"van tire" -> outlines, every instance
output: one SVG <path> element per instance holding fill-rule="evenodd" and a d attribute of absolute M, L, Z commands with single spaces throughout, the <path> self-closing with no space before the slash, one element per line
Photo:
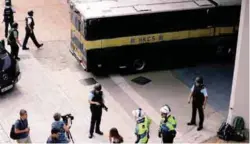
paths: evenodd
<path fill-rule="evenodd" d="M 142 59 L 136 59 L 133 61 L 133 65 L 132 65 L 134 70 L 137 71 L 143 71 L 144 70 L 146 66 L 146 62 Z"/>

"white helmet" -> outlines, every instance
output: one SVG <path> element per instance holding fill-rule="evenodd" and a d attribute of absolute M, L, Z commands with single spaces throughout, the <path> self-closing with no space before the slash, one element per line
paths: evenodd
<path fill-rule="evenodd" d="M 145 112 L 140 108 L 137 109 L 132 111 L 132 113 L 136 120 L 139 120 L 145 117 Z"/>
<path fill-rule="evenodd" d="M 160 112 L 166 114 L 170 114 L 171 110 L 169 106 L 168 105 L 164 105 L 160 110 Z"/>

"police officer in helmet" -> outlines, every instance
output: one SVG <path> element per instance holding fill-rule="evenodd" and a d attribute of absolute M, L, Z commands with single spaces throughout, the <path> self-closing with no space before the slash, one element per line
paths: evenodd
<path fill-rule="evenodd" d="M 30 49 L 26 46 L 29 38 L 30 37 L 38 49 L 39 48 L 42 46 L 43 46 L 43 44 L 39 44 L 36 38 L 34 33 L 34 29 L 35 23 L 33 17 L 34 12 L 31 10 L 32 11 L 28 11 L 28 17 L 25 18 L 26 24 L 25 30 L 26 32 L 25 37 L 23 43 L 23 50 L 27 50 Z"/>
<path fill-rule="evenodd" d="M 15 10 L 11 7 L 11 3 L 8 1 L 6 1 L 4 11 L 3 18 L 4 16 L 3 22 L 5 22 L 5 36 L 7 39 L 8 35 L 8 30 L 9 26 L 11 26 L 13 24 L 14 20 L 14 16 L 13 16 L 15 12 Z"/>
<path fill-rule="evenodd" d="M 200 121 L 197 130 L 199 131 L 203 129 L 204 115 L 204 110 L 206 106 L 208 96 L 206 87 L 205 86 L 203 82 L 203 78 L 201 76 L 197 76 L 195 80 L 195 84 L 193 86 L 192 85 L 191 92 L 188 99 L 188 102 L 189 104 L 192 99 L 192 116 L 191 121 L 186 125 L 196 125 L 196 113 L 198 109 L 199 117 Z"/>
<path fill-rule="evenodd" d="M 12 25 L 12 27 L 9 34 L 8 41 L 9 46 L 10 44 L 11 50 L 11 54 L 16 60 L 20 60 L 19 56 L 18 58 L 19 46 L 21 47 L 21 44 L 18 37 L 19 37 L 18 27 L 18 23 L 14 22 Z"/>
<path fill-rule="evenodd" d="M 104 105 L 104 96 L 102 90 L 102 86 L 100 84 L 96 84 L 94 87 L 94 90 L 91 91 L 89 95 L 89 99 L 91 114 L 91 120 L 89 134 L 89 138 L 91 138 L 93 137 L 94 127 L 95 129 L 95 133 L 100 134 L 98 135 L 103 135 L 103 132 L 100 131 L 100 126 L 102 114 L 102 109 Z"/>
<path fill-rule="evenodd" d="M 161 139 L 162 137 L 162 142 L 165 143 L 173 143 L 173 141 L 176 135 L 176 130 L 175 130 L 177 125 L 177 121 L 176 121 L 175 117 L 170 114 L 171 110 L 169 106 L 168 105 L 164 105 L 160 110 L 162 119 L 161 119 L 159 131 L 158 135 Z"/>
<path fill-rule="evenodd" d="M 144 111 L 140 108 L 137 109 L 132 111 L 133 116 L 134 116 L 136 121 L 136 125 L 135 134 L 137 138 L 135 142 L 136 143 L 145 143 L 143 144 L 147 143 L 150 137 L 149 133 L 150 131 L 150 127 L 152 120 L 147 116 L 146 115 Z"/>

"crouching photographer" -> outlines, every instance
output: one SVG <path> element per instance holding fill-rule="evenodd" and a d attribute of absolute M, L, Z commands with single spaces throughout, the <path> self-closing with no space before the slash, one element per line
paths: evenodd
<path fill-rule="evenodd" d="M 59 131 L 59 135 L 58 140 L 62 143 L 69 143 L 69 139 L 67 138 L 66 133 L 68 133 L 70 128 L 70 124 L 68 123 L 66 123 L 62 120 L 61 119 L 62 117 L 60 113 L 55 113 L 54 116 L 53 115 L 55 121 L 52 124 L 52 129 L 59 129 L 60 133 Z"/>

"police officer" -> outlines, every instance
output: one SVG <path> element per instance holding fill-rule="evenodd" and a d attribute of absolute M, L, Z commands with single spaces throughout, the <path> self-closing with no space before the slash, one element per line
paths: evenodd
<path fill-rule="evenodd" d="M 195 82 L 191 89 L 191 92 L 188 99 L 188 102 L 189 104 L 192 98 L 192 116 L 191 121 L 186 125 L 196 125 L 196 114 L 197 110 L 198 110 L 200 122 L 199 121 L 199 125 L 197 129 L 199 131 L 203 129 L 204 114 L 204 110 L 206 106 L 208 96 L 206 87 L 205 86 L 203 83 L 203 78 L 199 76 L 200 77 L 196 77 Z"/>
<path fill-rule="evenodd" d="M 10 44 L 11 50 L 11 54 L 16 60 L 20 60 L 19 56 L 18 58 L 19 46 L 21 47 L 21 44 L 18 38 L 19 34 L 18 29 L 18 23 L 14 22 L 12 25 L 12 27 L 9 34 L 8 41 L 9 46 Z"/>
<path fill-rule="evenodd" d="M 96 84 L 94 87 L 94 90 L 90 92 L 89 97 L 90 108 L 92 116 L 91 115 L 91 120 L 89 134 L 89 138 L 91 138 L 93 137 L 94 127 L 95 129 L 95 133 L 100 134 L 98 135 L 103 135 L 103 132 L 100 131 L 100 126 L 102 114 L 102 108 L 104 108 L 104 101 L 103 97 L 104 97 L 102 90 L 102 86 L 100 84 Z"/>
<path fill-rule="evenodd" d="M 7 1 L 6 0 L 4 12 L 3 16 L 4 16 L 3 22 L 5 22 L 5 36 L 7 39 L 8 35 L 8 30 L 10 24 L 10 26 L 12 25 L 14 21 L 14 16 L 12 15 L 16 12 L 15 11 L 11 6 L 11 3 Z"/>
<path fill-rule="evenodd" d="M 151 121 L 153 121 L 147 116 L 146 116 L 144 111 L 140 108 L 139 109 L 133 110 L 132 113 L 135 118 L 136 122 L 136 125 L 135 134 L 137 138 L 135 142 L 136 143 L 147 143 L 150 137 L 149 133 Z"/>
<path fill-rule="evenodd" d="M 164 105 L 166 106 L 163 106 L 160 110 L 162 118 L 161 123 L 160 121 L 160 126 L 158 135 L 161 139 L 162 137 L 162 142 L 165 143 L 173 143 L 173 141 L 176 135 L 176 130 L 175 130 L 177 125 L 177 121 L 176 121 L 175 117 L 170 114 L 171 110 L 169 106 L 168 105 Z"/>
<path fill-rule="evenodd" d="M 42 44 L 40 44 L 38 43 L 34 33 L 34 29 L 35 23 L 33 17 L 34 12 L 32 11 L 28 11 L 28 17 L 25 18 L 26 24 L 25 30 L 26 32 L 25 37 L 23 43 L 23 50 L 27 50 L 30 49 L 26 47 L 29 37 L 31 37 L 32 40 L 38 49 L 39 48 L 42 46 L 44 45 Z"/>

